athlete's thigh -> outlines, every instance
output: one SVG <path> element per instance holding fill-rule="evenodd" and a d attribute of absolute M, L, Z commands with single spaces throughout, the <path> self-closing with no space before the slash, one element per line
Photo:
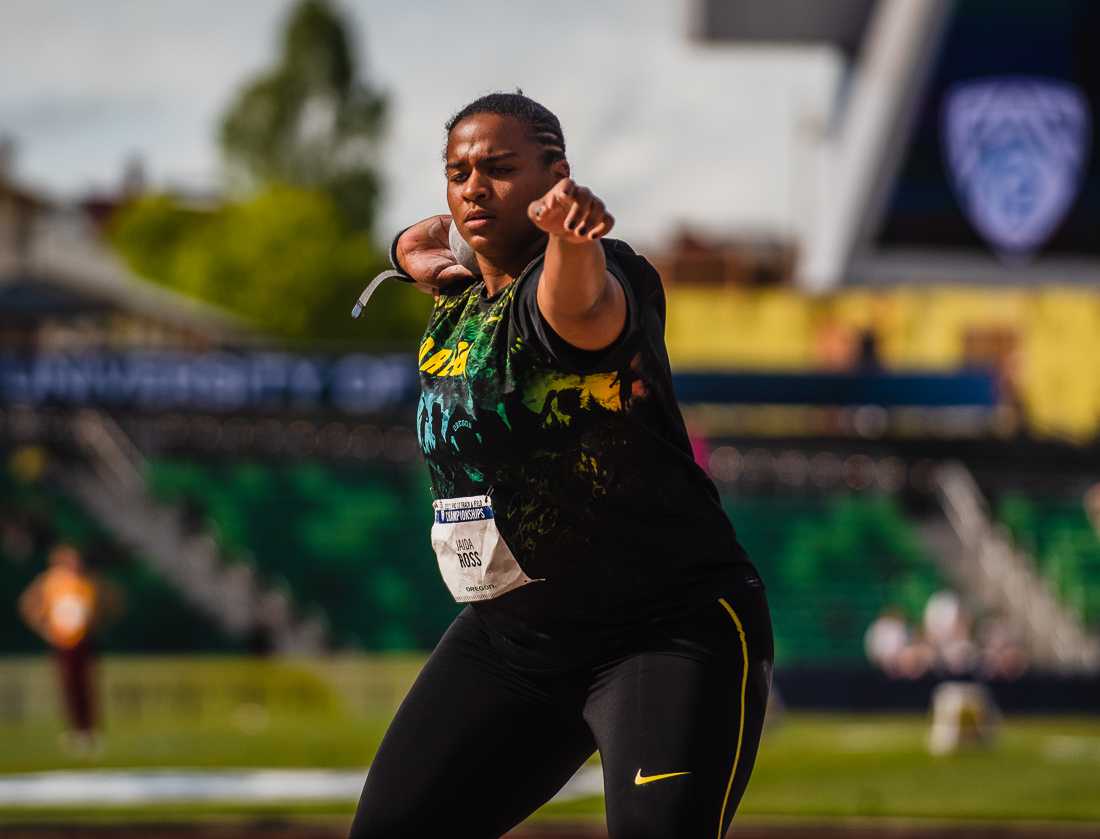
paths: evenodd
<path fill-rule="evenodd" d="M 558 682 L 549 688 L 517 674 L 496 656 L 477 617 L 467 610 L 455 620 L 425 665 L 387 731 L 369 771 L 350 833 L 351 839 L 406 836 L 498 837 L 551 797 L 595 749 L 590 733 L 582 718 L 583 690 L 571 703 Z"/>
<path fill-rule="evenodd" d="M 638 839 L 675 836 L 679 839 L 723 836 L 751 775 L 766 708 L 772 653 L 771 629 L 762 592 L 754 592 L 736 604 L 726 597 L 701 607 L 700 614 L 664 636 L 655 637 L 650 648 L 619 661 L 602 674 L 590 696 L 585 715 L 595 736 L 603 761 L 609 839 Z"/>

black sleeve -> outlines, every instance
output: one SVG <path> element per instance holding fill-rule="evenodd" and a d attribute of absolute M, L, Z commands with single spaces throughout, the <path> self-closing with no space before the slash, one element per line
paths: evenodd
<path fill-rule="evenodd" d="M 539 347 L 553 366 L 569 372 L 582 373 L 601 372 L 619 369 L 628 355 L 639 331 L 639 313 L 634 290 L 625 271 L 604 240 L 604 244 L 608 273 L 620 283 L 624 291 L 627 313 L 623 329 L 618 338 L 604 349 L 592 351 L 575 347 L 555 332 L 543 315 L 537 303 L 537 292 L 543 269 L 542 261 L 525 277 L 517 290 L 513 305 L 514 316 L 518 332 L 525 342 Z"/>

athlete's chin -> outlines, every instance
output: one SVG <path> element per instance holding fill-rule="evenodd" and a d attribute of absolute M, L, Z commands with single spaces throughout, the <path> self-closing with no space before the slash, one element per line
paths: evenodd
<path fill-rule="evenodd" d="M 482 230 L 468 230 L 464 238 L 474 251 L 485 256 L 507 253 L 514 248 L 514 238 L 502 234 L 498 231 Z"/>
<path fill-rule="evenodd" d="M 482 229 L 460 229 L 468 245 L 479 255 L 487 259 L 495 265 L 509 265 L 525 255 L 532 246 L 534 239 L 528 231 L 511 228 L 502 229 L 498 224 L 484 226 Z M 538 236 L 538 230 L 532 226 L 532 231 Z"/>

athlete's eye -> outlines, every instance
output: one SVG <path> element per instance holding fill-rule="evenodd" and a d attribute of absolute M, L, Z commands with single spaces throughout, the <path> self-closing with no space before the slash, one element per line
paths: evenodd
<path fill-rule="evenodd" d="M 492 167 L 491 174 L 498 176 L 506 175 L 514 171 L 514 167 L 499 166 L 497 167 Z"/>
<path fill-rule="evenodd" d="M 450 181 L 453 183 L 462 183 L 467 179 L 468 175 L 465 173 L 460 172 L 456 172 L 450 176 Z"/>

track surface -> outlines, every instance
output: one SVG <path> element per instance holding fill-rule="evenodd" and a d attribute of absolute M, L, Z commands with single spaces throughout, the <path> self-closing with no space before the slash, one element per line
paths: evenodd
<path fill-rule="evenodd" d="M 1033 824 L 1029 825 L 994 824 L 956 825 L 918 825 L 890 822 L 839 824 L 765 824 L 748 822 L 743 824 L 737 823 L 729 835 L 730 839 L 1100 839 L 1100 825 Z M 340 839 L 345 839 L 347 827 L 344 823 L 311 823 L 276 821 L 255 821 L 235 824 L 148 824 L 120 826 L 24 825 L 0 825 L 0 835 L 5 839 L 184 839 Z M 603 829 L 592 825 L 563 825 L 534 826 L 518 829 L 508 835 L 507 839 L 607 839 Z"/>

